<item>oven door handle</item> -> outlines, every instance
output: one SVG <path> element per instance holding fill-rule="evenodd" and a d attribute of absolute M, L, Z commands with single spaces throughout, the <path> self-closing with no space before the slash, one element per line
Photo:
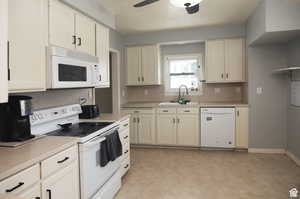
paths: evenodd
<path fill-rule="evenodd" d="M 104 137 L 99 137 L 101 138 L 96 138 L 91 140 L 91 141 L 88 142 L 83 144 L 84 147 L 91 147 L 95 145 L 99 144 L 107 139 Z"/>

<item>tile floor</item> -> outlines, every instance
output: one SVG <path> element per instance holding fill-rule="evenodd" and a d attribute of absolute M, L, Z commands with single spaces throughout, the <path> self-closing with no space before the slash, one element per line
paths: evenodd
<path fill-rule="evenodd" d="M 115 199 L 267 199 L 284 199 L 288 198 L 288 190 L 294 186 L 300 188 L 300 168 L 285 155 L 250 154 L 243 152 L 207 152 L 192 150 L 158 149 L 133 149 L 131 154 L 132 162 L 132 167 L 123 180 L 123 186 Z"/>

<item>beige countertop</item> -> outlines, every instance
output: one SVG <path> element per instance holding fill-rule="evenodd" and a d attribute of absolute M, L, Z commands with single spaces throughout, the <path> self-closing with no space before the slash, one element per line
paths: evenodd
<path fill-rule="evenodd" d="M 91 119 L 81 119 L 81 121 L 95 122 L 102 121 L 102 122 L 109 121 L 120 121 L 128 119 L 131 116 L 128 114 L 123 113 L 117 114 L 113 114 L 101 113 L 99 117 Z"/>
<path fill-rule="evenodd" d="M 10 148 L 0 147 L 0 181 L 25 169 L 35 164 L 40 162 L 45 159 L 74 145 L 77 144 L 78 138 L 68 137 L 64 137 L 46 136 L 28 143 L 22 146 L 14 148 Z"/>
<path fill-rule="evenodd" d="M 188 107 L 193 107 L 197 108 L 204 107 L 248 107 L 249 105 L 244 103 L 236 102 L 212 102 L 196 103 L 184 105 L 164 105 L 160 105 L 159 106 L 160 102 L 131 102 L 122 105 L 122 108 L 157 108 L 172 107 L 176 108 L 179 107 L 183 107 L 181 108 Z"/>

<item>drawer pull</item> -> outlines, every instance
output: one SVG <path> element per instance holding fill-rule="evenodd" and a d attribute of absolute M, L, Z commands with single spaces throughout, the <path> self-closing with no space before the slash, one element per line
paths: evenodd
<path fill-rule="evenodd" d="M 126 154 L 130 151 L 128 150 L 127 150 L 123 153 Z"/>
<path fill-rule="evenodd" d="M 35 199 L 42 199 L 39 197 L 35 197 Z"/>
<path fill-rule="evenodd" d="M 168 110 L 163 110 L 163 112 L 168 112 Z"/>
<path fill-rule="evenodd" d="M 124 139 L 126 139 L 130 136 L 125 136 Z"/>
<path fill-rule="evenodd" d="M 183 112 L 190 112 L 190 110 L 186 110 Z"/>
<path fill-rule="evenodd" d="M 125 124 L 122 126 L 126 127 L 130 124 L 127 124 L 129 123 Z"/>
<path fill-rule="evenodd" d="M 129 164 L 128 164 L 123 168 L 126 169 L 129 167 Z"/>
<path fill-rule="evenodd" d="M 56 162 L 59 164 L 63 163 L 68 160 L 69 160 L 69 157 L 66 157 L 62 160 Z"/>
<path fill-rule="evenodd" d="M 10 189 L 7 189 L 6 192 L 9 193 L 10 193 L 19 188 L 25 184 L 24 182 L 20 182 L 18 185 Z"/>
<path fill-rule="evenodd" d="M 49 198 L 47 199 L 52 199 L 52 194 L 51 190 L 47 189 L 46 191 L 47 191 Z"/>

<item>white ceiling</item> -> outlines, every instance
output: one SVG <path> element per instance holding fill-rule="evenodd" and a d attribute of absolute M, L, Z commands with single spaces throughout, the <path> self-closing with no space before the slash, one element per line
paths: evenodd
<path fill-rule="evenodd" d="M 203 0 L 200 6 L 200 12 L 189 16 L 183 8 L 177 8 L 171 5 L 168 0 L 161 0 L 158 2 L 142 8 L 134 8 L 132 5 L 143 0 L 98 0 L 102 5 L 116 16 L 116 24 L 117 30 L 123 33 L 132 33 L 153 31 L 171 29 L 176 29 L 192 27 L 207 26 L 229 24 L 240 24 L 245 22 L 261 0 Z"/>

